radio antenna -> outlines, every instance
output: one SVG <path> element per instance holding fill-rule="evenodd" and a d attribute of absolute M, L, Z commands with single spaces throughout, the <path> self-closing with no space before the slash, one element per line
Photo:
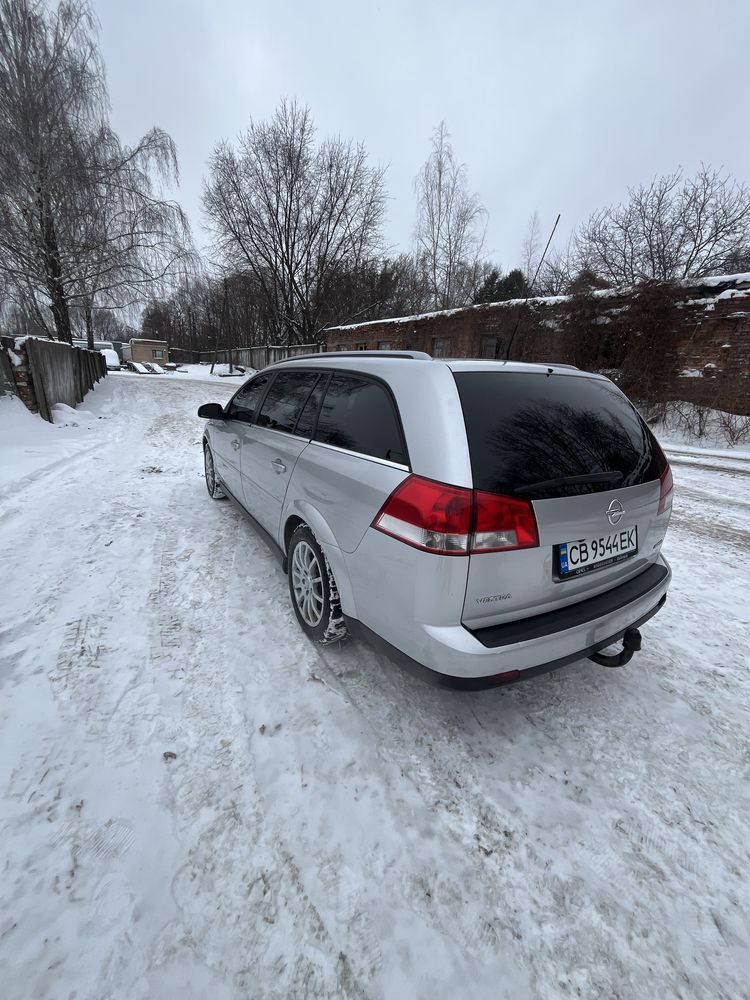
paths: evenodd
<path fill-rule="evenodd" d="M 519 308 L 516 322 L 507 346 L 503 360 L 508 361 L 509 359 L 510 349 L 519 327 L 523 309 L 529 298 L 537 277 L 541 268 L 561 217 L 559 212 L 544 250 L 531 282 L 526 296 L 521 307 Z"/>

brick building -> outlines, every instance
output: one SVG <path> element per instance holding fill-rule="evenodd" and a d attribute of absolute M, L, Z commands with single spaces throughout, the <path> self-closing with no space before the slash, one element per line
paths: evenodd
<path fill-rule="evenodd" d="M 421 350 L 435 357 L 503 358 L 513 337 L 510 355 L 514 360 L 575 363 L 570 333 L 571 295 L 487 304 L 332 328 L 327 331 L 326 350 Z M 706 405 L 718 405 L 716 385 L 721 380 L 723 394 L 741 402 L 737 411 L 750 413 L 750 273 L 681 281 L 676 312 L 678 325 L 676 378 L 680 381 L 666 388 L 670 398 L 685 399 Z M 594 314 L 589 321 L 600 325 L 603 337 L 622 335 L 622 320 L 633 300 L 632 288 L 596 290 L 587 299 Z"/>
<path fill-rule="evenodd" d="M 138 363 L 151 362 L 163 365 L 169 362 L 169 353 L 166 341 L 151 339 L 138 338 L 130 340 L 131 360 Z"/>

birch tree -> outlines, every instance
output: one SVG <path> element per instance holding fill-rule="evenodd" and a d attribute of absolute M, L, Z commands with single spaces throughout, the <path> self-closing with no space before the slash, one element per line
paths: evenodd
<path fill-rule="evenodd" d="M 61 216 L 71 211 L 71 174 L 80 170 L 81 162 L 78 134 L 81 129 L 96 129 L 101 122 L 104 103 L 103 70 L 95 41 L 93 12 L 83 0 L 69 0 L 50 12 L 39 0 L 0 0 L 0 267 L 12 285 L 47 295 L 58 338 L 71 341 L 71 331 L 68 278 L 72 253 L 61 227 Z"/>
<path fill-rule="evenodd" d="M 481 258 L 484 245 L 486 212 L 477 194 L 468 191 L 466 166 L 456 161 L 445 122 L 441 122 L 433 134 L 430 155 L 414 181 L 417 200 L 417 219 L 415 233 L 416 255 L 427 273 L 433 309 L 441 309 L 468 304 L 477 288 L 481 270 Z"/>
<path fill-rule="evenodd" d="M 532 283 L 540 261 L 541 240 L 540 221 L 536 208 L 528 219 L 526 234 L 523 241 L 521 255 L 521 266 L 527 285 L 533 293 Z"/>
<path fill-rule="evenodd" d="M 177 180 L 176 154 L 170 137 L 154 128 L 132 147 L 124 146 L 110 126 L 105 73 L 99 50 L 96 19 L 87 0 L 64 0 L 50 9 L 40 0 L 0 0 L 0 270 L 17 300 L 33 307 L 50 333 L 68 342 L 72 339 L 71 310 L 78 306 L 88 318 L 89 338 L 93 337 L 90 318 L 96 305 L 119 306 L 165 275 L 190 240 L 186 220 L 178 204 L 164 199 L 160 182 Z M 49 325 L 44 312 L 52 314 Z"/>

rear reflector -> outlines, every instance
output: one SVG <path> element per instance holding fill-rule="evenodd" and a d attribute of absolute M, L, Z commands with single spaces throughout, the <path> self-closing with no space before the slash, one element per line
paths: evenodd
<path fill-rule="evenodd" d="M 372 527 L 415 547 L 438 554 L 451 555 L 465 555 L 469 553 L 492 552 L 539 546 L 538 534 L 534 511 L 529 501 L 451 486 L 412 475 L 402 482 L 385 503 L 372 523 Z"/>
<path fill-rule="evenodd" d="M 658 509 L 658 513 L 660 514 L 671 508 L 673 491 L 673 479 L 671 469 L 669 465 L 667 465 L 660 477 L 660 495 Z"/>
<path fill-rule="evenodd" d="M 499 685 L 511 682 L 518 679 L 521 672 L 517 669 L 512 670 L 497 674 L 487 678 L 487 683 L 494 685 Z"/>

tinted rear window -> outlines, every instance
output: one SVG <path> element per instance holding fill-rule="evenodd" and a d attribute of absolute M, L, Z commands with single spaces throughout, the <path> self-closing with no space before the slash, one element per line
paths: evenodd
<path fill-rule="evenodd" d="M 300 436 L 305 437 L 311 437 L 313 432 L 322 400 L 328 381 L 328 374 L 323 374 L 319 378 L 304 407 L 297 422 L 295 433 Z"/>
<path fill-rule="evenodd" d="M 497 372 L 462 372 L 455 375 L 465 419 L 475 488 L 510 495 L 520 490 L 523 496 L 532 500 L 597 492 L 657 480 L 667 463 L 658 444 L 627 398 L 609 382 L 577 376 Z M 539 487 L 532 485 L 564 477 L 608 472 L 621 473 L 615 483 L 573 484 Z"/>
<path fill-rule="evenodd" d="M 386 389 L 378 383 L 350 375 L 334 374 L 329 384 L 318 420 L 314 439 L 349 450 L 403 464 L 407 463 L 407 455 L 394 405 Z"/>

